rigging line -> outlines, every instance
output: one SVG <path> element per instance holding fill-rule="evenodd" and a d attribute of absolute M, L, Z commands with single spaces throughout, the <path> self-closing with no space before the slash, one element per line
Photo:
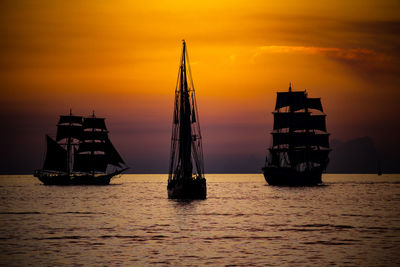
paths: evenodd
<path fill-rule="evenodd" d="M 181 79 L 179 79 L 181 74 L 181 70 L 183 63 L 183 61 L 184 53 L 182 53 L 180 61 L 178 70 L 178 74 L 176 83 L 175 92 L 177 92 L 178 88 L 179 80 Z"/>
<path fill-rule="evenodd" d="M 187 45 L 185 45 L 186 51 L 185 50 L 186 55 L 186 59 L 189 72 L 190 81 L 191 83 L 191 87 L 193 92 L 192 93 L 192 99 L 194 103 L 193 103 L 195 107 L 195 111 L 197 116 L 196 119 L 196 121 L 198 125 L 198 130 L 200 138 L 201 138 L 200 125 L 197 106 L 197 101 L 195 95 L 195 89 L 192 76 L 191 68 L 188 54 L 188 50 Z"/>
<path fill-rule="evenodd" d="M 192 91 L 194 92 L 195 90 L 193 81 L 191 69 L 189 59 L 187 45 L 186 48 L 186 59 L 188 67 L 190 79 Z"/>

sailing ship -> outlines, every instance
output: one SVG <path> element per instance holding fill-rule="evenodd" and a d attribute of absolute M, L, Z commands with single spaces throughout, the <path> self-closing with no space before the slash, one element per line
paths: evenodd
<path fill-rule="evenodd" d="M 314 185 L 322 183 L 321 177 L 327 166 L 329 161 L 329 135 L 326 128 L 326 114 L 324 114 L 320 98 L 309 98 L 306 91 L 293 91 L 290 84 L 288 92 L 277 92 L 277 96 L 275 108 L 273 113 L 274 121 L 272 135 L 272 145 L 269 149 L 269 156 L 267 156 L 265 167 L 262 168 L 266 182 L 271 185 L 301 186 Z"/>
<path fill-rule="evenodd" d="M 198 115 L 196 99 L 186 45 L 183 39 L 183 47 L 175 92 L 171 148 L 168 183 L 167 188 L 169 199 L 206 199 L 206 180 L 204 176 L 204 167 L 202 147 L 202 140 Z"/>
<path fill-rule="evenodd" d="M 111 178 L 121 173 L 127 169 L 123 160 L 109 139 L 108 132 L 105 122 L 105 118 L 97 118 L 93 112 L 92 116 L 86 117 L 72 115 L 71 110 L 69 115 L 61 115 L 57 125 L 57 134 L 55 140 L 46 134 L 47 150 L 46 155 L 42 169 L 35 171 L 34 176 L 46 185 L 106 185 L 110 183 Z"/>

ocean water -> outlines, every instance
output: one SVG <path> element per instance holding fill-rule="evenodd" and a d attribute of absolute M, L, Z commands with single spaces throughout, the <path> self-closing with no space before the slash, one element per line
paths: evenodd
<path fill-rule="evenodd" d="M 123 175 L 108 186 L 44 186 L 32 176 L 0 176 L 0 266 L 141 266 L 145 265 L 170 266 L 330 266 L 400 266 L 400 175 L 355 175 L 329 174 L 323 175 L 323 186 L 293 188 L 267 186 L 261 174 L 207 174 L 208 196 L 206 200 L 186 201 L 168 200 L 166 186 L 167 175 Z"/>

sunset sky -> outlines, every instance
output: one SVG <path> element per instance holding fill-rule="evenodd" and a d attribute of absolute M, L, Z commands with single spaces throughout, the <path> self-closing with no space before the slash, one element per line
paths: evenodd
<path fill-rule="evenodd" d="M 48 0 L 16 1 L 0 1 L 0 123 L 2 127 L 0 145 L 3 151 L 0 166 L 0 172 L 28 172 L 41 167 L 45 150 L 45 134 L 55 135 L 58 116 L 72 111 L 76 115 L 90 115 L 94 109 L 98 117 L 105 117 L 112 141 L 134 173 L 166 173 L 168 168 L 174 93 L 183 38 L 187 42 L 201 125 L 206 172 L 260 172 L 271 138 L 272 112 L 277 91 L 287 90 L 290 81 L 295 90 L 307 90 L 310 97 L 321 97 L 331 138 L 343 141 L 365 136 L 372 138 L 385 166 L 390 169 L 398 165 L 400 145 L 398 138 L 400 130 L 400 2 L 396 0 L 329 1 L 325 0 L 307 1 L 226 0 L 218 1 L 52 1 Z"/>

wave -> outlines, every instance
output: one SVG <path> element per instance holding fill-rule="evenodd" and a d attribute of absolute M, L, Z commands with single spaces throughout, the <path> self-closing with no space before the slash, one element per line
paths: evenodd
<path fill-rule="evenodd" d="M 5 215 L 12 215 L 10 214 L 18 215 L 22 215 L 37 214 L 43 214 L 40 212 L 27 212 L 24 211 L 20 212 L 0 212 L 0 214 Z"/>

